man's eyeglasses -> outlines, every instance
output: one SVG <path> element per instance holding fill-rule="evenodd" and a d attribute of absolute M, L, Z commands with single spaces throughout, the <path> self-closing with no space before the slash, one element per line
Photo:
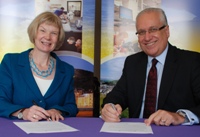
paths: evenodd
<path fill-rule="evenodd" d="M 140 36 L 144 36 L 146 33 L 147 32 L 151 34 L 152 33 L 156 33 L 156 32 L 161 30 L 165 28 L 166 26 L 167 25 L 163 25 L 163 26 L 159 28 L 153 27 L 148 30 L 149 31 L 143 30 L 139 31 L 135 33 L 136 35 Z"/>

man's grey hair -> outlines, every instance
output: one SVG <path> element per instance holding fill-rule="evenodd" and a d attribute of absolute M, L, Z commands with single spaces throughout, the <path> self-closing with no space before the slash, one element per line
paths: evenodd
<path fill-rule="evenodd" d="M 160 13 L 160 21 L 164 23 L 166 25 L 168 25 L 168 23 L 166 15 L 164 11 L 160 8 L 147 8 L 145 9 L 140 12 L 139 13 L 136 18 L 136 26 L 137 24 L 138 17 L 139 17 L 143 14 L 145 13 L 156 12 Z"/>

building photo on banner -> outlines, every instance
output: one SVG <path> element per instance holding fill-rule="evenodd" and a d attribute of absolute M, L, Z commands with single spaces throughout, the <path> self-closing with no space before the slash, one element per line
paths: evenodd
<path fill-rule="evenodd" d="M 99 107 L 94 113 L 95 100 L 96 92 L 100 92 L 99 91 L 98 79 L 95 78 L 93 73 L 94 69 L 94 31 L 95 5 L 95 1 L 91 0 L 17 0 L 9 0 L 5 1 L 1 1 L 0 10 L 1 11 L 0 16 L 1 21 L 0 26 L 1 30 L 0 35 L 0 60 L 2 60 L 3 56 L 7 53 L 21 52 L 29 48 L 32 48 L 33 46 L 29 41 L 27 33 L 27 28 L 30 23 L 36 16 L 45 11 L 51 12 L 55 14 L 59 17 L 62 22 L 63 27 L 65 32 L 65 38 L 64 42 L 60 48 L 54 51 L 62 61 L 64 61 L 70 64 L 75 68 L 74 83 L 74 91 L 79 112 L 77 116 L 95 116 L 99 115 L 97 111 L 98 111 Z"/>
<path fill-rule="evenodd" d="M 165 12 L 168 18 L 168 22 L 170 27 L 170 33 L 169 42 L 177 46 L 178 48 L 200 52 L 200 45 L 199 47 L 200 39 L 199 40 L 200 32 L 200 13 L 197 6 L 200 2 L 196 0 L 175 0 L 177 1 L 169 0 L 108 0 L 102 0 L 102 4 L 101 39 L 101 76 L 100 80 L 101 84 L 100 89 L 101 103 L 106 94 L 110 92 L 120 77 L 121 76 L 124 63 L 126 57 L 130 55 L 141 51 L 140 46 L 138 43 L 135 26 L 135 19 L 137 14 L 142 10 L 149 7 L 153 7 L 162 8 Z M 124 117 L 127 117 L 127 111 L 124 112 Z"/>

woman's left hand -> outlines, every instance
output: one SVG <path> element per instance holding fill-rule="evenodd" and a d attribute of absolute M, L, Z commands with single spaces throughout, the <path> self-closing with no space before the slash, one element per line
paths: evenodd
<path fill-rule="evenodd" d="M 51 120 L 54 121 L 64 120 L 64 117 L 62 116 L 60 111 L 55 109 L 49 109 L 51 110 L 47 110 L 47 111 L 50 115 Z"/>

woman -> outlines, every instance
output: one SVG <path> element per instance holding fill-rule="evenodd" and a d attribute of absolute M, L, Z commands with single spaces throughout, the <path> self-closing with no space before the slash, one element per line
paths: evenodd
<path fill-rule="evenodd" d="M 62 44 L 65 38 L 65 34 L 60 19 L 54 14 L 50 12 L 44 12 L 37 16 L 28 27 L 28 33 L 30 41 L 34 44 L 34 48 L 23 52 L 22 53 L 6 54 L 1 62 L 0 73 L 1 80 L 0 81 L 0 117 L 15 118 L 32 121 L 37 121 L 45 119 L 55 121 L 62 120 L 66 117 L 71 117 L 76 115 L 78 111 L 75 101 L 74 91 L 73 86 L 73 82 L 74 68 L 70 65 L 60 60 L 52 51 L 59 48 Z"/>

